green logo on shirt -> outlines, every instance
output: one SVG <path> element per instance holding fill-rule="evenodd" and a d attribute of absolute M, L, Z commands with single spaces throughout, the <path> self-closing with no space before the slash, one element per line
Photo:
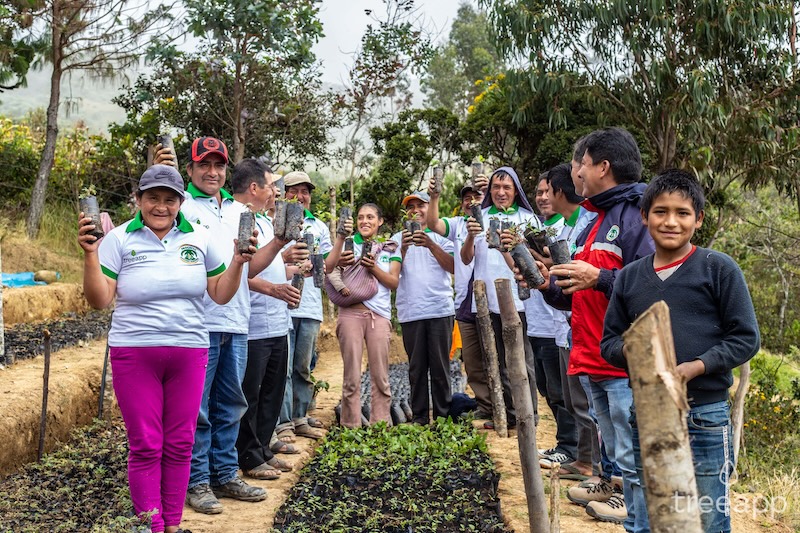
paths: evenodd
<path fill-rule="evenodd" d="M 134 257 L 136 256 L 136 252 L 135 250 L 131 250 L 131 256 Z"/>
<path fill-rule="evenodd" d="M 199 258 L 200 256 L 198 248 L 193 245 L 182 245 L 180 249 L 179 253 L 181 261 L 187 264 L 195 264 L 199 262 Z"/>
<path fill-rule="evenodd" d="M 619 228 L 617 225 L 613 225 L 609 230 L 606 236 L 606 240 L 610 242 L 614 240 L 619 234 Z"/>

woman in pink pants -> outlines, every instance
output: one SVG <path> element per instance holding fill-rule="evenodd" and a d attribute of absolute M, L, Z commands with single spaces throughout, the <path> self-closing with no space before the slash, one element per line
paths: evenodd
<path fill-rule="evenodd" d="M 222 305 L 233 297 L 239 286 L 244 264 L 253 254 L 236 252 L 228 269 L 210 244 L 211 234 L 203 227 L 192 224 L 178 212 L 184 198 L 183 181 L 177 170 L 170 166 L 154 165 L 142 175 L 136 194 L 140 208 L 135 218 L 110 231 L 100 242 L 88 233 L 94 229 L 90 218 L 80 215 L 78 241 L 84 252 L 84 291 L 89 304 L 98 309 L 108 307 L 116 296 L 116 307 L 108 337 L 114 388 L 126 427 L 129 445 L 128 472 L 131 497 L 136 514 L 152 513 L 151 532 L 178 533 L 188 483 L 192 448 L 208 358 L 208 334 L 204 326 L 203 296 L 206 291 L 213 300 Z"/>
<path fill-rule="evenodd" d="M 347 427 L 361 427 L 361 402 L 360 395 L 362 348 L 366 341 L 371 384 L 370 424 L 382 420 L 391 424 L 390 410 L 391 395 L 388 377 L 388 359 L 391 330 L 391 292 L 398 286 L 401 263 L 396 260 L 399 256 L 398 244 L 390 241 L 381 244 L 378 253 L 361 254 L 363 243 L 374 239 L 383 223 L 382 212 L 377 205 L 368 202 L 359 209 L 356 222 L 357 232 L 354 238 L 354 255 L 378 282 L 378 290 L 376 294 L 363 302 L 340 308 L 336 330 L 344 365 L 341 424 Z"/>

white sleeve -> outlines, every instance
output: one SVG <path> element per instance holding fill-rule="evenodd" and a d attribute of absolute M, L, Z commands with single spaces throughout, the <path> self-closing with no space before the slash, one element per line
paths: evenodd
<path fill-rule="evenodd" d="M 122 265 L 122 248 L 119 236 L 119 231 L 112 231 L 101 240 L 98 250 L 98 254 L 101 270 L 107 277 L 116 280 L 120 272 Z M 126 224 L 120 227 L 128 227 Z"/>

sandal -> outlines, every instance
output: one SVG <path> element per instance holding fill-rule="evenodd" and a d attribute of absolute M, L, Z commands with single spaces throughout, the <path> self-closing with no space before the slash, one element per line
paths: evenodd
<path fill-rule="evenodd" d="M 280 459 L 276 457 L 275 457 L 267 461 L 267 464 L 273 468 L 283 472 L 289 472 L 293 470 L 293 466 L 287 462 Z"/>
<path fill-rule="evenodd" d="M 261 480 L 272 480 L 279 479 L 281 474 L 281 470 L 276 468 L 272 465 L 263 462 L 262 464 L 252 469 L 244 471 L 244 474 L 248 477 Z"/>
<path fill-rule="evenodd" d="M 571 463 L 564 463 L 566 464 L 561 464 L 561 468 L 559 470 L 559 477 L 563 479 L 570 480 L 584 481 L 590 477 L 590 475 L 586 475 L 578 468 Z"/>
<path fill-rule="evenodd" d="M 325 427 L 324 423 L 317 419 L 313 417 L 307 417 L 307 424 L 311 427 L 313 428 L 324 429 Z"/>
<path fill-rule="evenodd" d="M 277 438 L 285 443 L 292 443 L 296 442 L 295 433 L 291 428 L 286 428 L 281 430 L 277 431 Z"/>
<path fill-rule="evenodd" d="M 273 453 L 288 454 L 299 454 L 300 450 L 291 443 L 287 443 L 281 440 L 277 440 L 272 444 L 270 445 L 270 449 Z"/>
<path fill-rule="evenodd" d="M 320 439 L 324 437 L 324 433 L 317 429 L 313 428 L 307 424 L 295 425 L 294 434 L 298 436 L 314 439 Z"/>

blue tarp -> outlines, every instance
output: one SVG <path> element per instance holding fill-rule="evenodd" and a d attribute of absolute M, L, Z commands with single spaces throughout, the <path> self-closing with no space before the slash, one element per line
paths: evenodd
<path fill-rule="evenodd" d="M 41 281 L 34 281 L 34 272 L 21 272 L 19 273 L 2 273 L 2 284 L 4 287 L 15 288 L 38 285 L 46 285 L 46 283 Z"/>

